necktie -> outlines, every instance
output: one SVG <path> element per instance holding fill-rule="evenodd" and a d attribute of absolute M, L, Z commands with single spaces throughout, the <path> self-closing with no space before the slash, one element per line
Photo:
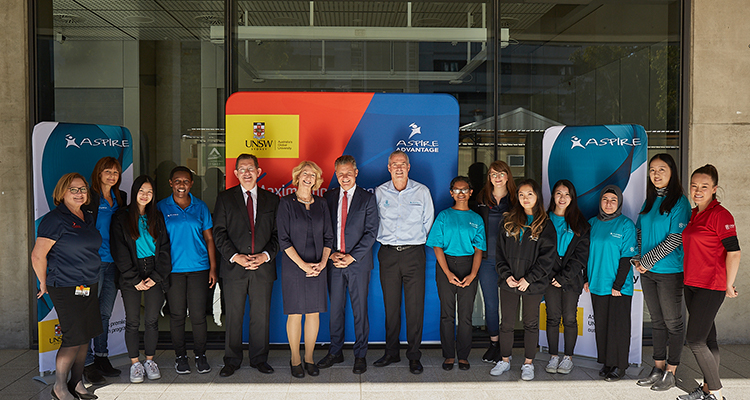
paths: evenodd
<path fill-rule="evenodd" d="M 254 217 L 254 213 L 253 200 L 250 191 L 247 191 L 247 210 L 249 218 L 250 223 L 251 239 L 251 253 L 255 255 L 254 246 L 254 230 L 255 226 Z"/>
<path fill-rule="evenodd" d="M 345 253 L 345 228 L 347 217 L 348 199 L 347 192 L 345 191 L 342 199 L 341 216 L 340 244 L 340 252 Z"/>

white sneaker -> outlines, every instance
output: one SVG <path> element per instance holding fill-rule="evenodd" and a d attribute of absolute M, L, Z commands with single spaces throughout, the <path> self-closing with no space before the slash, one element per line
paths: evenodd
<path fill-rule="evenodd" d="M 564 374 L 569 374 L 572 370 L 574 365 L 573 364 L 571 357 L 567 356 L 565 356 L 559 364 L 558 368 L 557 369 L 557 373 Z"/>
<path fill-rule="evenodd" d="M 130 383 L 140 383 L 144 381 L 145 370 L 143 365 L 139 362 L 135 362 L 137 363 L 132 364 L 130 370 Z"/>
<path fill-rule="evenodd" d="M 157 363 L 152 360 L 146 360 L 144 364 L 144 368 L 145 368 L 148 379 L 153 380 L 160 379 L 161 377 L 160 371 L 158 366 Z"/>
<path fill-rule="evenodd" d="M 534 365 L 532 364 L 523 364 L 521 368 L 521 379 L 527 381 L 533 380 L 534 378 Z"/>
<path fill-rule="evenodd" d="M 558 368 L 560 361 L 560 360 L 559 356 L 551 356 L 549 361 L 545 369 L 547 373 L 553 373 L 553 374 L 558 372 Z"/>
<path fill-rule="evenodd" d="M 502 360 L 501 360 L 497 362 L 496 366 L 491 369 L 490 374 L 490 375 L 495 376 L 499 376 L 504 372 L 508 371 L 510 368 L 510 363 Z"/>

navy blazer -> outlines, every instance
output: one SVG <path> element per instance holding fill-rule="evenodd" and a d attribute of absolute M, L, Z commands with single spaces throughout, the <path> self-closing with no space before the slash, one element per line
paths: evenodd
<path fill-rule="evenodd" d="M 356 261 L 347 267 L 365 271 L 373 270 L 373 263 L 372 248 L 376 240 L 379 224 L 378 208 L 375 195 L 358 186 L 357 186 L 351 200 L 349 207 L 345 229 L 345 241 L 347 249 L 346 253 L 351 255 Z M 334 235 L 338 235 L 337 228 L 339 215 L 337 215 L 341 190 L 340 187 L 327 191 L 324 195 L 331 213 L 331 219 Z M 338 245 L 338 236 L 334 240 L 334 249 Z"/>

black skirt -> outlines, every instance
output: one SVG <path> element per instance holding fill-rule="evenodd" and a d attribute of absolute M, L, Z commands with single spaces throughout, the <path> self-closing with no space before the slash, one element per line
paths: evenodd
<path fill-rule="evenodd" d="M 91 339 L 101 334 L 103 330 L 98 297 L 98 283 L 90 286 L 90 295 L 86 297 L 75 295 L 76 287 L 47 287 L 48 292 L 57 313 L 62 335 L 61 347 L 70 347 L 83 345 L 89 343 Z"/>

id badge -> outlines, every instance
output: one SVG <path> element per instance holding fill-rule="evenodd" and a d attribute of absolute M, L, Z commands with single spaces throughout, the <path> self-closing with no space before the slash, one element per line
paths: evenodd
<path fill-rule="evenodd" d="M 83 285 L 78 285 L 80 286 L 76 286 L 75 295 L 77 296 L 88 297 L 90 294 L 90 287 Z"/>

